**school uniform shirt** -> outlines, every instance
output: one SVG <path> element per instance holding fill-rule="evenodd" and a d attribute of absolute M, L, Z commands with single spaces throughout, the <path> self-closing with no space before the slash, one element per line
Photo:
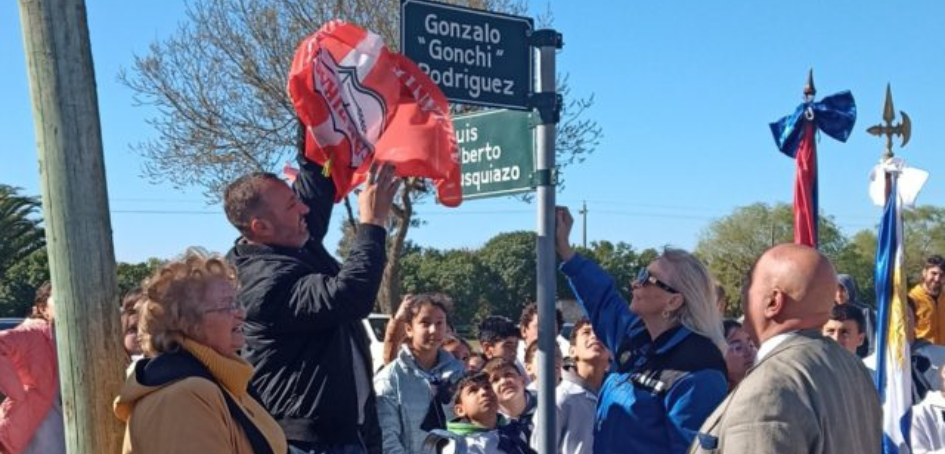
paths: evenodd
<path fill-rule="evenodd" d="M 922 402 L 912 407 L 912 418 L 911 441 L 914 454 L 945 454 L 945 399 L 941 392 L 930 392 Z"/>
<path fill-rule="evenodd" d="M 591 454 L 593 450 L 596 410 L 598 399 L 597 393 L 579 376 L 572 370 L 567 369 L 563 372 L 562 379 L 556 390 L 556 418 L 557 428 L 556 433 L 557 447 L 559 454 Z"/>

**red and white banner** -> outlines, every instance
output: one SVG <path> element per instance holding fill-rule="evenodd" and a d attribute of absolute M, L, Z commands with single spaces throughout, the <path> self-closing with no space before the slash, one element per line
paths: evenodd
<path fill-rule="evenodd" d="M 307 127 L 305 156 L 310 160 L 324 166 L 331 176 L 337 190 L 336 202 L 364 181 L 371 162 L 376 161 L 395 163 L 397 176 L 406 177 L 421 177 L 433 179 L 439 201 L 446 206 L 458 206 L 462 199 L 458 149 L 449 114 L 449 105 L 439 88 L 411 60 L 388 50 L 379 36 L 342 21 L 330 21 L 298 46 L 289 76 L 288 91 L 299 117 Z"/>

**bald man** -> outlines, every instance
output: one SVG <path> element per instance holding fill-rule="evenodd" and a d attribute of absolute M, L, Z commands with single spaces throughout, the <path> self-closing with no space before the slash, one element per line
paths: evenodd
<path fill-rule="evenodd" d="M 804 246 L 789 244 L 772 247 L 761 256 L 750 271 L 743 293 L 746 330 L 759 347 L 757 354 L 756 365 L 704 423 L 689 453 L 800 454 L 878 454 L 881 449 L 881 406 L 871 378 L 860 360 L 831 339 L 821 336 L 820 329 L 829 317 L 833 303 L 837 279 L 833 266 L 817 250 Z"/>

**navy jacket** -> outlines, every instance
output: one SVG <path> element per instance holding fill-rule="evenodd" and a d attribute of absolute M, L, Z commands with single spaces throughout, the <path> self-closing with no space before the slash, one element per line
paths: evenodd
<path fill-rule="evenodd" d="M 628 305 L 618 293 L 613 279 L 595 263 L 576 254 L 572 259 L 562 264 L 561 268 L 588 316 L 597 335 L 614 354 L 613 372 L 606 379 L 600 391 L 593 452 L 597 454 L 680 454 L 685 453 L 703 422 L 727 394 L 724 357 L 719 349 L 708 339 L 680 326 L 666 332 L 653 341 L 639 317 L 630 312 Z"/>

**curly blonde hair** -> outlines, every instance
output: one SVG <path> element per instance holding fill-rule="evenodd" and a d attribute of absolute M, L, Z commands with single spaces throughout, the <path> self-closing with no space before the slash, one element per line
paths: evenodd
<path fill-rule="evenodd" d="M 149 357 L 176 349 L 184 338 L 194 338 L 200 335 L 199 328 L 205 296 L 209 284 L 221 279 L 236 284 L 236 269 L 221 258 L 217 257 L 206 257 L 195 254 L 189 254 L 182 259 L 170 262 L 159 269 L 147 282 L 147 286 L 144 290 L 144 300 L 139 309 L 139 337 L 142 349 Z"/>

